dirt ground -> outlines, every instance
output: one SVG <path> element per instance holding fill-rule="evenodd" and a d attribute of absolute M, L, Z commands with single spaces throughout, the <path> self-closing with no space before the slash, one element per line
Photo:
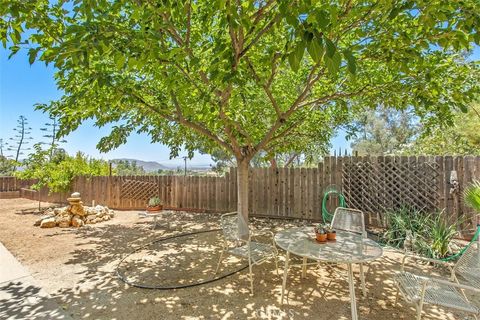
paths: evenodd
<path fill-rule="evenodd" d="M 325 266 L 308 268 L 307 279 L 301 279 L 299 267 L 289 272 L 286 303 L 282 306 L 280 300 L 283 259 L 280 263 L 280 275 L 276 275 L 274 261 L 254 267 L 255 279 L 254 283 L 255 295 L 250 296 L 247 269 L 213 283 L 200 286 L 173 290 L 157 290 L 137 288 L 126 284 L 117 277 L 116 268 L 120 260 L 133 250 L 161 238 L 177 234 L 218 228 L 219 215 L 179 212 L 167 213 L 156 229 L 152 231 L 152 220 L 139 218 L 137 211 L 116 211 L 116 216 L 112 220 L 78 229 L 42 229 L 32 226 L 39 214 L 20 210 L 38 207 L 38 202 L 22 199 L 2 199 L 0 203 L 0 240 L 31 272 L 41 285 L 57 302 L 63 309 L 75 319 L 350 319 L 350 306 L 346 270 L 346 266 Z M 186 284 L 211 277 L 220 253 L 221 237 L 220 232 L 210 232 L 156 243 L 142 249 L 125 260 L 118 269 L 128 280 L 149 285 L 174 285 L 178 283 Z M 367 297 L 363 297 L 360 291 L 357 271 L 357 305 L 360 319 L 413 319 L 415 314 L 414 308 L 400 300 L 399 304 L 394 305 L 395 293 L 392 276 L 400 268 L 401 254 L 386 248 L 383 257 L 366 266 Z M 469 315 L 431 306 L 425 306 L 424 319 L 466 319 Z M 252 224 L 275 232 L 301 223 L 292 221 L 256 219 Z M 220 274 L 224 274 L 242 266 L 245 262 L 229 257 L 222 265 Z"/>

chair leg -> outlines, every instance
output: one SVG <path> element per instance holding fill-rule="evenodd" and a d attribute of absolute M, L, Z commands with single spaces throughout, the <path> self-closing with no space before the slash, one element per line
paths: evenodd
<path fill-rule="evenodd" d="M 302 268 L 302 278 L 305 278 L 306 276 L 307 262 L 307 258 L 304 257 L 303 259 Z"/>
<path fill-rule="evenodd" d="M 225 247 L 223 247 L 221 253 L 220 258 L 219 258 L 215 272 L 215 276 L 216 275 L 219 269 L 220 265 L 222 261 L 225 250 Z"/>
<path fill-rule="evenodd" d="M 275 259 L 276 271 L 277 276 L 279 275 L 278 266 L 278 255 L 279 254 L 275 255 Z"/>
<path fill-rule="evenodd" d="M 362 289 L 363 295 L 365 296 L 367 295 L 365 283 L 365 278 L 364 273 L 363 264 L 360 264 L 360 277 Z"/>
<path fill-rule="evenodd" d="M 422 284 L 421 291 L 421 296 L 419 301 L 416 305 L 416 306 L 417 311 L 416 320 L 421 320 L 421 317 L 423 306 L 425 295 L 427 281 Z"/>
<path fill-rule="evenodd" d="M 420 303 L 415 305 L 416 307 L 416 320 L 421 320 L 421 316 L 423 305 L 423 304 L 421 301 Z"/>
<path fill-rule="evenodd" d="M 282 283 L 281 300 L 281 304 L 283 305 L 286 286 L 287 277 L 289 265 L 289 260 L 290 254 L 288 250 L 286 253 L 284 269 L 283 279 Z"/>
<path fill-rule="evenodd" d="M 252 295 L 254 294 L 253 285 L 253 276 L 251 260 L 249 258 L 249 270 L 250 286 L 251 293 Z"/>
<path fill-rule="evenodd" d="M 397 285 L 396 295 L 395 296 L 394 306 L 395 306 L 397 305 L 400 292 L 400 290 Z"/>

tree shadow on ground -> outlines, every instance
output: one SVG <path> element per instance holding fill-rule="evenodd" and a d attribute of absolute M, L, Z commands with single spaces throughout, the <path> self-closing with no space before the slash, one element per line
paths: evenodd
<path fill-rule="evenodd" d="M 49 299 L 39 286 L 32 284 L 28 280 L 29 276 L 20 280 L 0 284 L 0 319 L 65 319 L 65 315 L 54 301 Z"/>
<path fill-rule="evenodd" d="M 142 220 L 132 226 L 111 224 L 81 229 L 76 234 L 78 245 L 66 264 L 77 266 L 75 273 L 71 275 L 75 283 L 73 287 L 60 289 L 53 295 L 59 304 L 66 306 L 67 311 L 75 318 L 90 319 L 258 319 L 350 319 L 350 303 L 346 267 L 322 264 L 317 267 L 309 268 L 307 277 L 302 280 L 300 268 L 294 268 L 289 272 L 285 305 L 280 304 L 281 282 L 283 263 L 280 263 L 280 275 L 276 275 L 273 261 L 253 268 L 255 296 L 250 295 L 247 270 L 221 280 L 200 286 L 174 290 L 153 290 L 136 288 L 126 284 L 117 277 L 115 272 L 118 262 L 131 251 L 159 238 L 196 230 L 209 230 L 218 228 L 218 215 L 179 213 L 169 217 L 169 228 L 163 227 L 150 231 L 151 224 Z M 187 237 L 178 243 L 168 242 L 148 247 L 133 257 L 126 270 L 134 280 L 153 284 L 165 281 L 184 284 L 211 276 L 218 260 L 221 239 L 219 233 L 206 233 L 199 237 Z M 360 318 L 372 319 L 403 318 L 414 318 L 414 309 L 404 303 L 394 304 L 396 290 L 393 284 L 392 277 L 399 264 L 400 255 L 388 252 L 384 257 L 366 265 L 366 278 L 368 294 L 365 298 L 359 289 L 358 270 L 355 274 L 357 289 L 357 304 Z M 457 315 L 441 309 L 427 307 L 428 314 L 423 319 L 456 319 Z M 261 229 L 268 228 L 275 232 L 287 227 L 293 226 L 296 222 L 274 221 L 259 223 Z M 227 259 L 222 265 L 221 272 L 225 272 L 242 262 Z"/>

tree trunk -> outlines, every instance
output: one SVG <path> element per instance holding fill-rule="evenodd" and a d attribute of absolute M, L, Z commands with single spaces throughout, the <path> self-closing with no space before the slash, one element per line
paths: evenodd
<path fill-rule="evenodd" d="M 237 180 L 238 200 L 237 204 L 238 218 L 238 225 L 239 237 L 242 239 L 248 239 L 249 232 L 248 225 L 248 213 L 249 201 L 248 197 L 249 185 L 249 160 L 244 159 L 240 160 L 237 159 Z"/>
<path fill-rule="evenodd" d="M 270 162 L 271 168 L 275 168 L 273 169 L 277 168 L 277 162 L 274 156 L 271 160 L 270 158 Z"/>

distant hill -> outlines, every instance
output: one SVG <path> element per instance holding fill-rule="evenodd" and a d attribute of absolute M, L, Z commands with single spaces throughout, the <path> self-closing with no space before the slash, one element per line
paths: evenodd
<path fill-rule="evenodd" d="M 145 161 L 134 159 L 124 158 L 121 158 L 117 159 L 113 159 L 110 161 L 114 162 L 122 160 L 120 161 L 136 162 L 137 166 L 142 167 L 143 167 L 146 172 L 150 172 L 159 170 L 160 169 L 164 170 L 171 169 L 172 169 L 172 167 L 166 166 L 154 161 Z"/>
<path fill-rule="evenodd" d="M 183 169 L 183 164 L 166 164 L 168 165 L 161 164 L 155 161 L 144 161 L 136 159 L 124 158 L 119 158 L 117 159 L 113 159 L 110 161 L 114 162 L 122 160 L 123 161 L 136 162 L 137 166 L 143 167 L 146 172 L 152 172 L 160 170 L 158 169 L 167 170 L 174 170 L 178 168 Z M 201 171 L 210 170 L 211 168 L 209 164 L 201 165 L 193 165 L 187 164 L 189 170 L 194 170 Z"/>

